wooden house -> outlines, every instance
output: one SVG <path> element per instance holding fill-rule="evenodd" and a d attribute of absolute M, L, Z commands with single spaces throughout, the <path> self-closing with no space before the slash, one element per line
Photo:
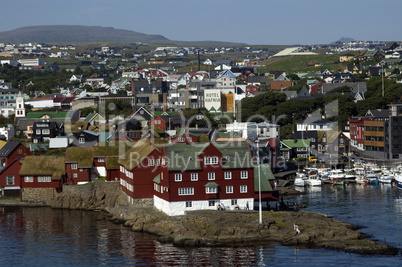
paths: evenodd
<path fill-rule="evenodd" d="M 161 164 L 160 173 L 154 178 L 154 204 L 156 208 L 171 216 L 176 215 L 183 215 L 186 211 L 206 209 L 211 209 L 216 210 L 219 205 L 232 209 L 238 206 L 243 209 L 247 206 L 252 208 L 254 204 L 254 168 L 249 147 L 246 142 L 237 142 L 230 144 L 224 143 L 205 143 L 198 146 L 182 144 L 167 145 L 163 147 L 161 157 Z"/>
<path fill-rule="evenodd" d="M 26 147 L 21 143 L 17 141 L 8 141 L 0 150 L 0 170 L 10 164 L 16 159 L 25 156 L 32 155 L 32 154 L 27 147 Z"/>

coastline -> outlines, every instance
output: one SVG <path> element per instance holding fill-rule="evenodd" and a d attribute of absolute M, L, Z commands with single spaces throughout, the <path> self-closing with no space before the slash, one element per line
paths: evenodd
<path fill-rule="evenodd" d="M 343 251 L 350 253 L 386 255 L 397 255 L 400 251 L 399 249 L 371 239 L 368 235 L 357 231 L 358 227 L 344 222 L 338 221 L 326 215 L 302 210 L 294 211 L 262 211 L 263 224 L 259 224 L 259 215 L 257 211 L 208 210 L 187 212 L 186 215 L 171 217 L 157 210 L 150 204 L 152 200 L 144 201 L 139 201 L 133 205 L 128 203 L 125 197 L 121 194 L 117 183 L 93 183 L 83 186 L 75 187 L 74 191 L 64 192 L 57 196 L 52 203 L 39 202 L 33 203 L 21 202 L 20 199 L 0 199 L 0 206 L 43 207 L 105 211 L 105 218 L 117 223 L 121 223 L 137 232 L 146 232 L 157 236 L 160 242 L 171 243 L 177 246 L 249 246 L 271 242 L 289 246 L 296 246 L 300 248 L 322 248 Z M 294 227 L 295 223 L 299 228 L 301 232 L 297 233 Z M 81 194 L 91 192 L 90 196 Z"/>

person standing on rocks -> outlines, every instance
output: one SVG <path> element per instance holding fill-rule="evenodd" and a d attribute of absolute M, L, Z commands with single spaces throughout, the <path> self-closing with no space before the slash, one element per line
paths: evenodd
<path fill-rule="evenodd" d="M 246 206 L 246 210 L 249 210 L 249 203 L 247 201 Z"/>

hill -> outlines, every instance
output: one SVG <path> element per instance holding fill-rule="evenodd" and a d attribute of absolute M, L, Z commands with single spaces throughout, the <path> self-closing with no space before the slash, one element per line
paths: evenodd
<path fill-rule="evenodd" d="M 194 45 L 198 44 L 223 45 L 234 44 L 232 43 L 213 41 L 205 41 L 201 42 L 197 41 L 192 42 L 178 41 L 173 41 L 168 39 L 161 35 L 150 35 L 129 30 L 117 29 L 111 27 L 89 26 L 75 25 L 47 25 L 43 26 L 33 26 L 23 27 L 8 31 L 0 32 L 0 42 L 23 43 L 31 42 L 42 43 L 82 43 L 101 42 L 134 43 L 138 42 L 150 44 L 181 45 Z"/>

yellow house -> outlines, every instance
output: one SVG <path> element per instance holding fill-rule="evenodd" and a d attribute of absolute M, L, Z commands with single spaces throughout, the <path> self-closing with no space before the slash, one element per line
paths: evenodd
<path fill-rule="evenodd" d="M 345 62 L 350 61 L 354 59 L 354 55 L 352 54 L 345 54 L 341 56 L 340 55 L 339 61 L 341 62 Z"/>

